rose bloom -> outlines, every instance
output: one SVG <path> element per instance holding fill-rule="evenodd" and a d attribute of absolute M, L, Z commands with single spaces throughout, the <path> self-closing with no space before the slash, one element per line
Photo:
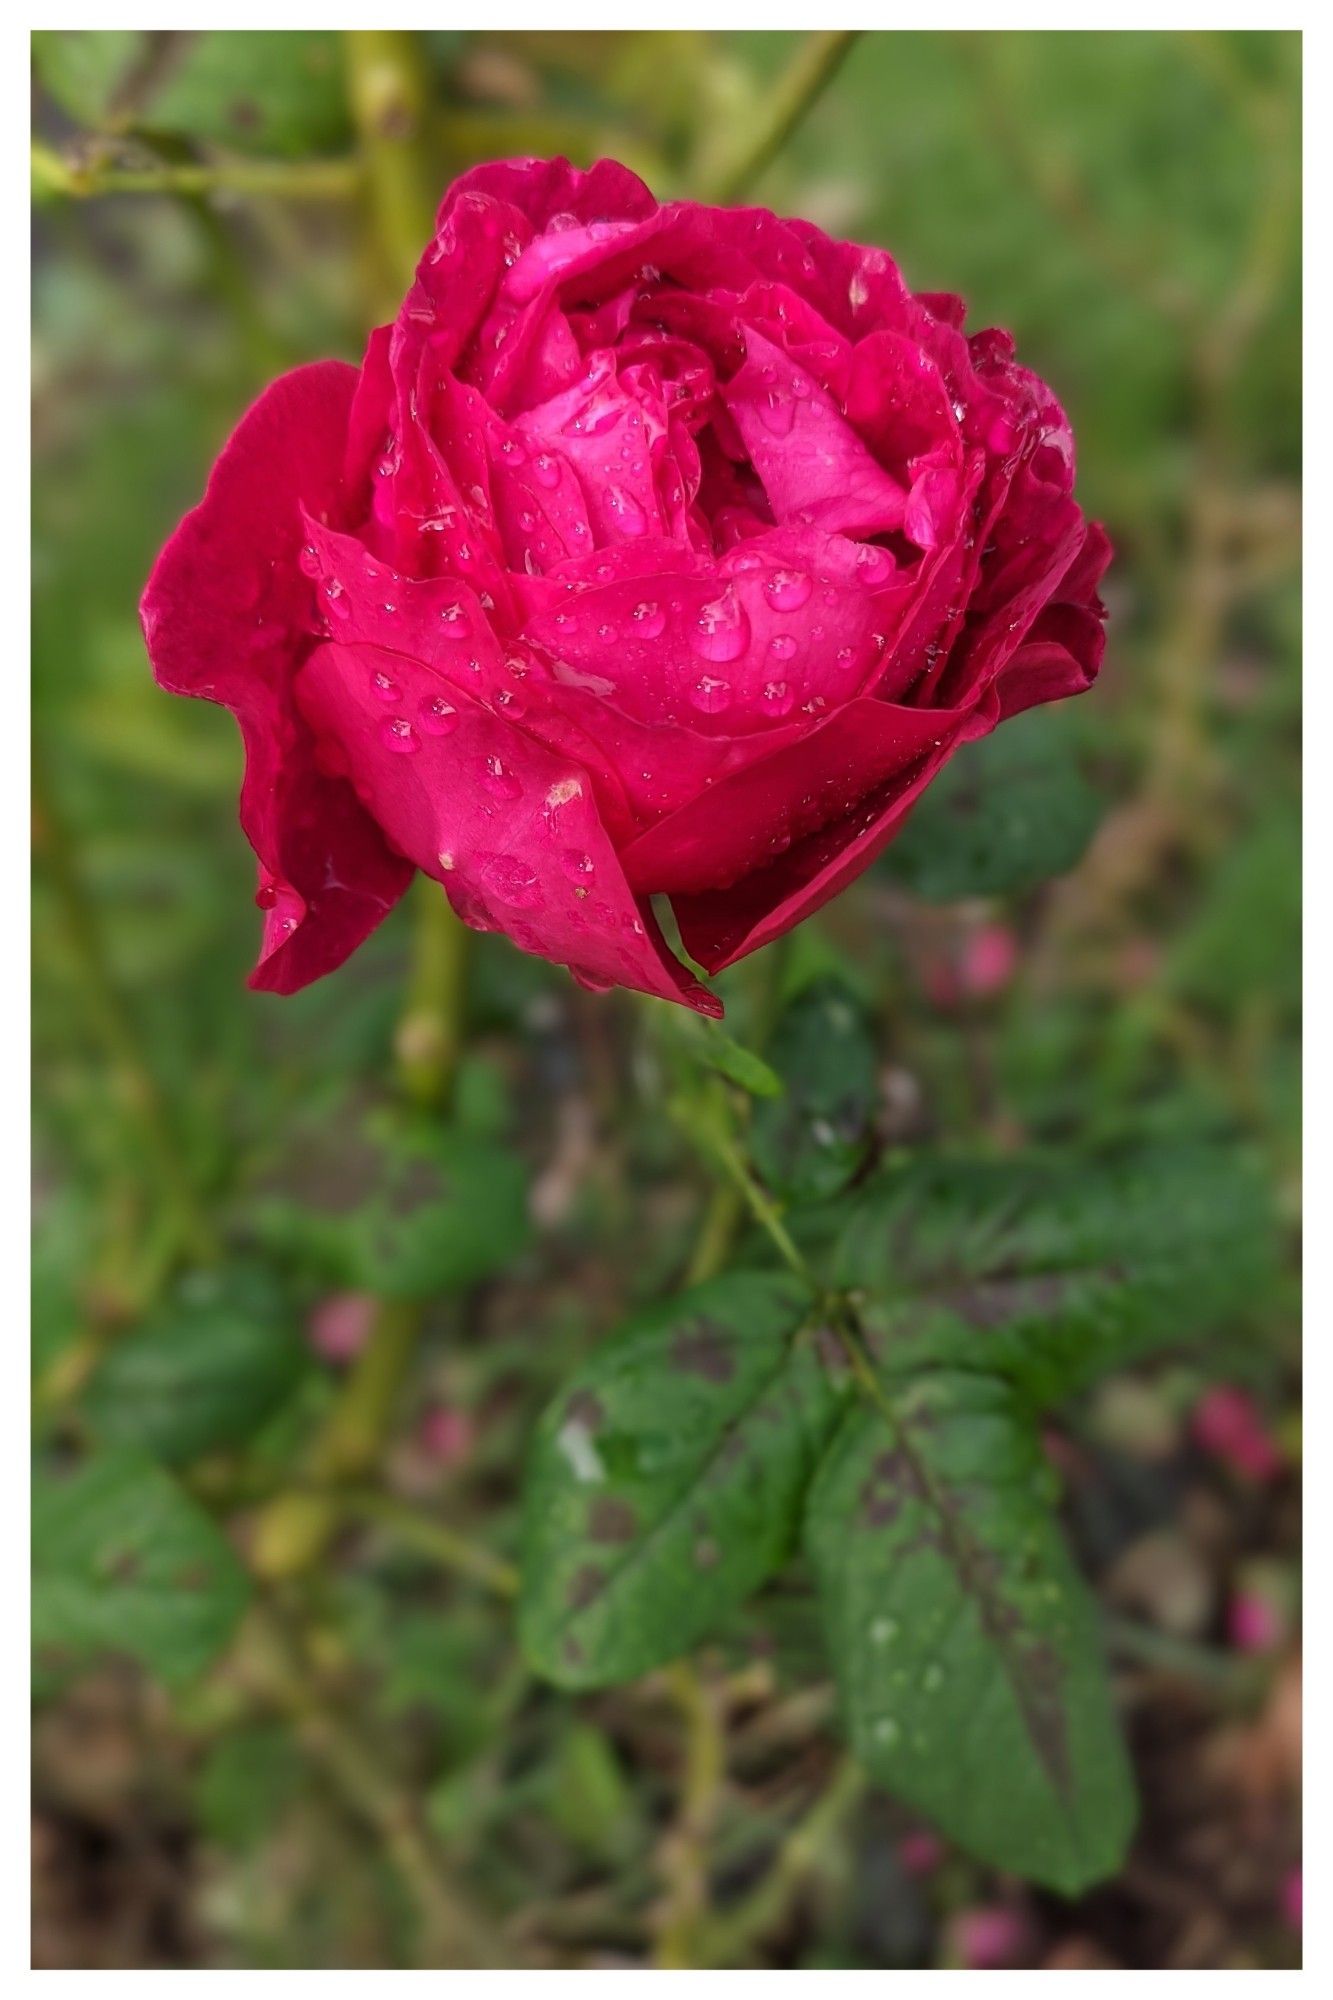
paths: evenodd
<path fill-rule="evenodd" d="M 910 292 L 890 258 L 764 211 L 661 203 L 623 166 L 523 160 L 477 167 L 450 188 L 397 321 L 372 333 L 361 369 L 331 361 L 296 369 L 264 392 L 220 455 L 202 502 L 167 542 L 142 599 L 143 631 L 161 684 L 232 708 L 246 744 L 240 819 L 257 855 L 265 937 L 253 985 L 287 993 L 336 967 L 386 915 L 418 868 L 438 880 L 463 920 L 567 966 L 589 987 L 621 984 L 718 1014 L 721 1006 L 665 944 L 650 899 L 669 897 L 687 953 L 711 974 L 767 943 L 832 898 L 879 854 L 953 751 L 1019 710 L 1087 688 L 1101 663 L 1106 535 L 1074 503 L 1072 434 L 1060 406 L 997 330 L 965 336 L 960 299 Z"/>

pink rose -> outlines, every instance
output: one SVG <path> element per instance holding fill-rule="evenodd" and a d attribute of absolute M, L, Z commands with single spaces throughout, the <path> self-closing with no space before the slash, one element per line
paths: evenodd
<path fill-rule="evenodd" d="M 762 211 L 662 204 L 623 166 L 523 160 L 475 168 L 450 189 L 397 322 L 373 332 L 360 370 L 331 361 L 295 370 L 265 391 L 221 454 L 203 501 L 167 542 L 142 600 L 147 647 L 162 685 L 231 706 L 247 746 L 240 819 L 259 857 L 264 942 L 253 984 L 287 993 L 336 967 L 386 914 L 418 867 L 441 882 L 458 914 L 605 987 L 616 983 L 721 1011 L 663 941 L 649 898 L 669 896 L 688 952 L 711 973 L 765 944 L 833 897 L 885 847 L 930 779 L 959 746 L 1018 710 L 1087 688 L 1100 664 L 1107 537 L 1073 502 L 1073 442 L 1062 408 L 996 330 L 966 336 L 958 298 L 909 292 L 891 258 Z"/>

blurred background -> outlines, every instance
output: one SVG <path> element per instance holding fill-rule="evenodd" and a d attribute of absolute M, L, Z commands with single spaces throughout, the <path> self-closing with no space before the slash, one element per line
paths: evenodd
<path fill-rule="evenodd" d="M 534 1685 L 516 1653 L 507 1598 L 524 1439 L 556 1383 L 633 1302 L 668 1287 L 687 1259 L 707 1184 L 663 1114 L 641 1013 L 488 936 L 476 941 L 457 1117 L 521 1173 L 525 1210 L 486 1281 L 430 1289 L 421 1344 L 387 1427 L 377 1492 L 300 1587 L 298 1651 L 280 1656 L 234 1602 L 204 1531 L 245 1554 L 260 1510 L 325 1412 L 375 1312 L 385 1170 L 363 1133 L 392 1084 L 410 936 L 406 905 L 337 977 L 284 1002 L 244 991 L 258 936 L 252 859 L 234 822 L 240 746 L 225 712 L 159 694 L 144 660 L 135 607 L 151 561 L 247 401 L 281 368 L 324 354 L 353 359 L 393 302 L 393 257 L 368 220 L 355 63 L 335 33 L 39 33 L 34 36 L 35 1409 L 39 1483 L 99 1433 L 134 1442 L 170 1362 L 108 1388 L 102 1360 L 126 1332 L 182 1317 L 224 1347 L 269 1326 L 268 1379 L 234 1427 L 247 1445 L 191 1458 L 169 1490 L 113 1494 L 201 1584 L 187 1630 L 127 1571 L 129 1611 L 79 1600 L 39 1536 L 35 1681 L 34 1961 L 48 1967 L 440 1964 L 439 1938 L 482 1912 L 509 1965 L 661 1964 L 700 1901 L 730 1913 L 725 1963 L 764 1966 L 1289 1966 L 1299 1962 L 1298 1354 L 1294 1273 L 1241 1338 L 1104 1385 L 1051 1435 L 1080 1552 L 1102 1598 L 1145 1806 L 1124 1875 L 1072 1905 L 977 1868 L 874 1790 L 828 1788 L 839 1750 L 799 1572 L 699 1665 L 729 1756 L 704 1806 L 681 1795 L 681 1714 L 668 1676 L 581 1698 Z M 782 34 L 452 34 L 407 37 L 405 127 L 437 188 L 470 161 L 516 153 L 617 154 L 666 195 L 726 188 L 892 251 L 915 288 L 962 291 L 973 327 L 1002 324 L 1072 413 L 1083 501 L 1115 541 L 1107 667 L 1062 739 L 1096 805 L 1060 879 L 983 899 L 927 900 L 893 853 L 801 937 L 863 996 L 878 1139 L 1098 1144 L 1120 1132 L 1242 1132 L 1268 1160 L 1293 1235 L 1299 1155 L 1299 37 L 1279 34 L 865 34 L 807 91 L 822 50 Z M 1038 835 L 1068 807 L 1037 786 L 1022 794 Z"/>

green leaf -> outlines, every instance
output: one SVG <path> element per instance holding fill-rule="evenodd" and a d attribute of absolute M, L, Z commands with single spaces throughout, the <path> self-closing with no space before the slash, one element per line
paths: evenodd
<path fill-rule="evenodd" d="M 855 1754 L 875 1780 L 981 1859 L 1071 1895 L 1114 1871 L 1124 1854 L 1134 1819 L 1134 1793 L 1102 1666 L 1096 1605 L 1078 1577 L 1050 1511 L 1052 1476 L 1011 1389 L 985 1376 L 937 1373 L 846 1417 L 815 1479 L 804 1534 L 818 1583 L 844 1723 Z"/>
<path fill-rule="evenodd" d="M 206 1451 L 245 1443 L 290 1394 L 309 1365 L 309 1351 L 296 1324 L 292 1305 L 273 1275 L 260 1266 L 233 1265 L 222 1270 L 194 1272 L 170 1301 L 113 1346 L 90 1383 L 85 1406 L 92 1427 L 107 1444 L 140 1448 L 171 1465 L 185 1464 Z"/>
<path fill-rule="evenodd" d="M 329 31 L 222 31 L 199 33 L 184 48 L 183 58 L 152 98 L 148 108 L 153 126 L 245 151 L 282 155 L 333 150 L 347 141 L 349 128 L 343 68 L 336 34 Z"/>
<path fill-rule="evenodd" d="M 1100 818 L 1101 801 L 1080 770 L 1071 729 L 1063 717 L 1044 709 L 1006 721 L 988 737 L 962 747 L 926 791 L 880 866 L 907 892 L 933 903 L 1022 892 L 1072 868 L 1085 851 Z"/>
<path fill-rule="evenodd" d="M 474 1284 L 506 1268 L 526 1247 L 530 1228 L 527 1207 L 527 1171 L 522 1161 L 499 1142 L 459 1129 L 437 1130 L 429 1122 L 377 1119 L 344 1135 L 327 1163 L 330 1185 L 324 1211 L 285 1199 L 270 1199 L 259 1211 L 258 1224 L 271 1249 L 307 1259 L 331 1281 L 388 1298 L 415 1298 Z M 313 1204 L 321 1195 L 317 1183 L 306 1196 Z"/>
<path fill-rule="evenodd" d="M 707 1023 L 701 1039 L 700 1054 L 707 1065 L 748 1094 L 758 1098 L 772 1098 L 780 1095 L 784 1087 L 781 1079 L 764 1059 L 737 1042 L 713 1024 Z"/>
<path fill-rule="evenodd" d="M 32 1515 L 32 1643 L 39 1662 L 47 1666 L 109 1652 L 129 1653 L 167 1684 L 185 1683 L 204 1669 L 225 1646 L 248 1598 L 248 1580 L 236 1552 L 205 1512 L 157 1464 L 132 1454 L 97 1455 L 64 1477 L 43 1470 L 34 1483 Z"/>
<path fill-rule="evenodd" d="M 1054 1402 L 1105 1372 L 1175 1342 L 1207 1334 L 1262 1292 L 1272 1270 L 1272 1201 L 1262 1174 L 1244 1157 L 1220 1147 L 1170 1150 L 1102 1164 L 1042 1156 L 987 1160 L 921 1158 L 879 1177 L 860 1193 L 835 1257 L 833 1282 L 858 1294 L 858 1312 L 878 1368 L 890 1377 L 941 1364 L 1004 1374 L 1040 1402 Z"/>
<path fill-rule="evenodd" d="M 877 1097 L 876 1049 L 868 1020 L 857 999 L 839 979 L 821 979 L 804 988 L 778 1021 L 770 1052 L 772 1064 L 785 1085 L 783 1098 L 757 1105 L 751 1129 L 751 1154 L 766 1184 L 784 1200 L 796 1203 L 818 1201 L 839 1192 L 864 1164 L 872 1148 Z"/>
<path fill-rule="evenodd" d="M 32 36 L 32 58 L 37 77 L 56 103 L 78 123 L 97 127 L 106 120 L 119 91 L 149 45 L 146 31 L 116 31 L 36 30 Z"/>
<path fill-rule="evenodd" d="M 526 1482 L 519 1634 L 529 1659 L 546 1677 L 568 1686 L 596 1686 L 629 1679 L 687 1651 L 785 1560 L 794 1543 L 802 1494 L 837 1402 L 812 1338 L 796 1338 L 810 1307 L 805 1289 L 784 1275 L 735 1273 L 710 1281 L 640 1315 L 582 1369 L 546 1412 L 536 1436 Z"/>

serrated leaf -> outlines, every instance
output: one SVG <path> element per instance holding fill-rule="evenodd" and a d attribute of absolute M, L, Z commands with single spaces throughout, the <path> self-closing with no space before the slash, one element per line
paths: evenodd
<path fill-rule="evenodd" d="M 32 1645 L 39 1659 L 51 1664 L 109 1653 L 129 1653 L 169 1685 L 187 1681 L 203 1670 L 225 1646 L 248 1598 L 248 1578 L 234 1550 L 210 1518 L 159 1465 L 135 1454 L 95 1455 L 67 1476 L 41 1472 L 34 1483 L 32 1514 Z"/>
<path fill-rule="evenodd" d="M 594 1686 L 627 1680 L 685 1652 L 786 1559 L 796 1537 L 801 1497 L 838 1400 L 811 1338 L 798 1334 L 810 1307 L 805 1289 L 784 1275 L 732 1272 L 638 1316 L 567 1385 L 538 1426 L 526 1481 L 519 1633 L 536 1669 L 564 1686 Z"/>
<path fill-rule="evenodd" d="M 1100 818 L 1101 802 L 1080 768 L 1071 730 L 1061 716 L 1040 710 L 1007 721 L 989 736 L 963 746 L 926 791 L 881 864 L 886 874 L 903 889 L 931 903 L 1022 892 L 1073 867 L 1083 854 Z"/>
<path fill-rule="evenodd" d="M 757 1105 L 751 1129 L 751 1154 L 766 1183 L 784 1200 L 798 1203 L 822 1200 L 840 1191 L 864 1164 L 872 1147 L 877 1095 L 876 1050 L 870 1027 L 860 1003 L 842 981 L 822 978 L 805 987 L 779 1020 L 770 1049 L 771 1063 L 785 1086 L 782 1098 Z"/>
<path fill-rule="evenodd" d="M 258 1212 L 259 1227 L 271 1248 L 306 1258 L 331 1281 L 386 1298 L 416 1298 L 477 1283 L 509 1265 L 525 1249 L 530 1231 L 527 1207 L 527 1171 L 522 1161 L 501 1143 L 460 1129 L 440 1130 L 427 1123 L 380 1120 L 345 1133 L 328 1164 L 333 1187 L 326 1208 L 318 1208 L 319 1186 L 309 1188 L 310 1207 L 285 1199 L 270 1199 Z"/>
<path fill-rule="evenodd" d="M 1170 1150 L 1107 1163 L 1038 1156 L 993 1160 L 921 1158 L 881 1176 L 860 1192 L 834 1259 L 834 1282 L 858 1294 L 858 1311 L 878 1368 L 891 1376 L 941 1364 L 1007 1375 L 1039 1402 L 1054 1402 L 1103 1373 L 1170 1344 L 1208 1333 L 1262 1290 L 1272 1269 L 1271 1199 L 1262 1176 L 1246 1158 L 1219 1148 Z"/>
<path fill-rule="evenodd" d="M 1069 1557 L 1050 1509 L 1052 1476 L 1011 1388 L 995 1379 L 970 1374 L 936 1374 L 886 1396 L 884 1409 L 863 1405 L 846 1416 L 817 1475 L 808 1504 L 805 1540 L 818 1580 L 828 1645 L 849 1742 L 870 1775 L 977 1857 L 1070 1895 L 1114 1871 L 1122 1859 L 1134 1819 L 1133 1790 L 1102 1664 L 1097 1612 Z"/>
<path fill-rule="evenodd" d="M 310 1352 L 299 1330 L 291 1303 L 273 1274 L 259 1266 L 233 1265 L 221 1270 L 194 1272 L 144 1324 L 115 1343 L 92 1379 L 85 1398 L 86 1413 L 96 1434 L 109 1445 L 137 1447 L 171 1465 L 185 1464 L 206 1451 L 245 1443 L 292 1391 L 310 1363 Z"/>

